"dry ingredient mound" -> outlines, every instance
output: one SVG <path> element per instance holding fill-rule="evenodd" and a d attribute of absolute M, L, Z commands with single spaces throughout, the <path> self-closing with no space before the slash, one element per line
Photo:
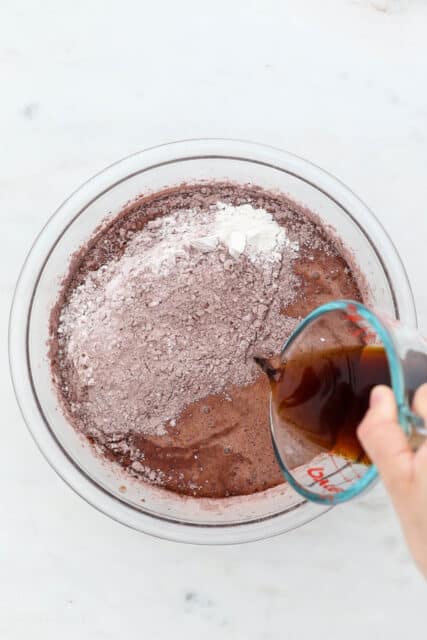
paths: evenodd
<path fill-rule="evenodd" d="M 294 325 L 295 321 L 284 317 L 280 310 L 292 301 L 298 282 L 290 266 L 299 249 L 297 243 L 289 241 L 283 228 L 264 210 L 245 205 L 234 207 L 218 203 L 207 211 L 183 210 L 150 222 L 132 237 L 123 255 L 88 274 L 84 282 L 75 289 L 61 313 L 58 330 L 60 346 L 70 367 L 76 397 L 70 405 L 70 410 L 84 416 L 84 427 L 91 435 L 125 433 L 131 430 L 149 435 L 163 435 L 167 424 L 175 421 L 186 406 L 208 395 L 221 393 L 229 385 L 244 385 L 253 381 L 257 372 L 252 362 L 253 351 L 271 352 Z"/>
<path fill-rule="evenodd" d="M 214 183 L 203 186 L 186 186 L 145 198 L 128 207 L 105 229 L 100 232 L 74 258 L 51 322 L 51 357 L 54 379 L 64 408 L 74 426 L 88 437 L 99 453 L 118 462 L 135 476 L 179 492 L 212 497 L 250 493 L 279 483 L 282 479 L 272 452 L 268 428 L 268 390 L 251 358 L 256 353 L 271 354 L 277 351 L 308 308 L 340 295 L 360 299 L 360 293 L 346 261 L 311 216 L 282 196 L 268 194 L 257 188 Z"/>

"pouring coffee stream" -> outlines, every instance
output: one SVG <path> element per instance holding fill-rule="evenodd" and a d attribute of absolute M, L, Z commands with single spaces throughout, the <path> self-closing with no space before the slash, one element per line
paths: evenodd
<path fill-rule="evenodd" d="M 288 340 L 280 355 L 270 358 L 255 356 L 254 361 L 268 377 L 271 389 L 271 405 L 270 418 L 274 449 L 280 466 L 286 478 L 295 489 L 305 497 L 320 503 L 335 503 L 350 499 L 370 485 L 378 474 L 357 438 L 357 429 L 368 408 L 371 390 L 379 384 L 392 387 L 396 400 L 400 424 L 407 434 L 415 450 L 426 439 L 427 431 L 421 418 L 413 413 L 410 408 L 416 389 L 427 380 L 427 348 L 420 337 L 394 325 L 391 329 L 363 305 L 349 301 L 337 301 L 323 306 L 309 314 Z"/>
<path fill-rule="evenodd" d="M 325 349 L 292 359 L 286 362 L 277 357 L 270 359 L 256 357 L 255 361 L 269 378 L 275 410 L 283 428 L 297 431 L 301 438 L 321 448 L 322 450 L 345 456 L 349 460 L 366 464 L 371 464 L 358 441 L 356 430 L 368 407 L 370 391 L 375 384 L 391 384 L 386 355 L 383 347 L 370 347 L 353 347 L 346 349 Z"/>

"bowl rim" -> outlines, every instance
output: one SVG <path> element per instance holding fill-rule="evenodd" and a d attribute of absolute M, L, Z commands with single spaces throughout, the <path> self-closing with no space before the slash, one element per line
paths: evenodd
<path fill-rule="evenodd" d="M 176 541 L 201 544 L 236 544 L 275 536 L 309 522 L 331 508 L 303 502 L 283 512 L 268 515 L 256 520 L 232 524 L 199 524 L 172 520 L 145 512 L 119 500 L 95 482 L 78 466 L 56 438 L 45 419 L 32 382 L 29 359 L 28 336 L 32 307 L 41 274 L 58 241 L 77 217 L 99 197 L 133 175 L 167 164 L 190 160 L 222 158 L 260 164 L 286 173 L 306 182 L 329 198 L 347 214 L 363 233 L 374 250 L 390 285 L 397 317 L 415 328 L 417 324 L 414 298 L 407 274 L 397 250 L 388 234 L 371 210 L 343 183 L 331 174 L 311 162 L 291 153 L 272 146 L 244 140 L 220 138 L 194 138 L 164 143 L 138 151 L 115 162 L 91 177 L 73 192 L 50 217 L 34 240 L 21 269 L 14 292 L 9 319 L 9 359 L 12 382 L 18 404 L 26 424 L 39 449 L 54 470 L 80 497 L 100 511 L 117 521 L 137 530 L 162 538 Z M 306 516 L 303 520 L 290 526 L 285 523 L 288 513 L 304 504 Z M 358 216 L 369 220 L 369 236 L 352 212 L 357 210 Z M 392 258 L 386 266 L 377 244 L 383 247 Z M 45 237 L 48 233 L 55 238 L 46 253 Z M 400 300 L 396 296 L 395 287 L 398 283 Z M 32 391 L 32 398 L 26 398 L 30 387 Z M 139 168 L 135 170 L 134 165 L 140 161 Z"/>

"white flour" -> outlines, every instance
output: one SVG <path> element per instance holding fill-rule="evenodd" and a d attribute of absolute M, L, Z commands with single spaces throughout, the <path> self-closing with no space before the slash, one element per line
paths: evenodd
<path fill-rule="evenodd" d="M 129 244 L 124 257 L 138 256 L 138 266 L 132 260 L 128 265 L 122 264 L 125 269 L 137 268 L 141 271 L 147 269 L 165 275 L 171 271 L 178 260 L 185 257 L 190 248 L 207 253 L 223 247 L 227 249 L 231 257 L 237 259 L 243 254 L 252 262 L 261 265 L 280 261 L 283 250 L 287 248 L 294 253 L 298 250 L 298 243 L 289 241 L 284 230 L 266 210 L 249 205 L 231 206 L 220 202 L 208 211 L 197 213 L 193 210 L 185 210 L 154 220 L 147 225 L 147 229 L 137 234 Z"/>

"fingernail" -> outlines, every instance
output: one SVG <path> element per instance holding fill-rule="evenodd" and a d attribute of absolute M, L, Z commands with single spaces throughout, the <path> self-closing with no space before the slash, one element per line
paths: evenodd
<path fill-rule="evenodd" d="M 387 395 L 387 389 L 381 386 L 377 386 L 372 389 L 370 396 L 370 407 L 378 406 L 378 405 L 382 404 L 385 399 Z"/>

